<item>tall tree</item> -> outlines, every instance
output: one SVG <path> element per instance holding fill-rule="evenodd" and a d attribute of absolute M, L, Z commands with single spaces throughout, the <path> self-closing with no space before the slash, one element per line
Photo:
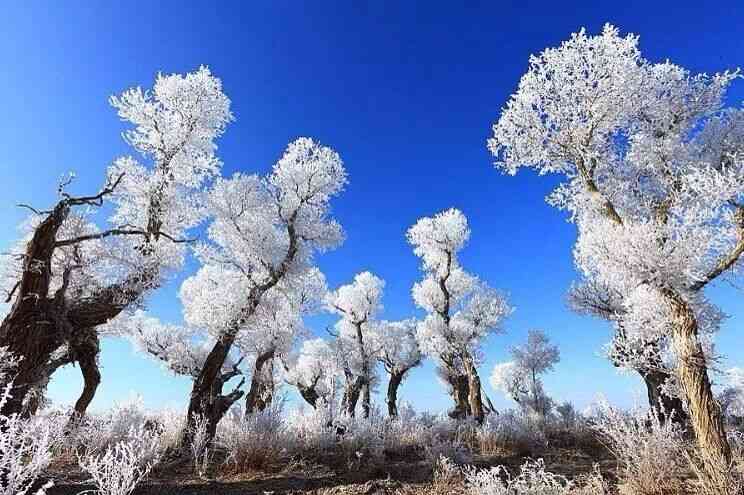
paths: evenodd
<path fill-rule="evenodd" d="M 489 408 L 483 402 L 480 378 L 477 369 L 480 359 L 480 347 L 484 338 L 491 334 L 501 332 L 501 324 L 511 310 L 504 297 L 481 281 L 461 268 L 457 256 L 471 235 L 465 216 L 458 209 L 449 209 L 434 216 L 422 218 L 408 230 L 407 237 L 416 255 L 422 258 L 423 280 L 415 284 L 412 291 L 415 303 L 427 312 L 427 317 L 417 325 L 417 338 L 423 352 L 439 362 L 440 374 L 448 381 L 455 403 L 455 415 L 471 416 L 481 422 Z"/>
<path fill-rule="evenodd" d="M 371 407 L 371 389 L 376 379 L 375 366 L 379 348 L 376 314 L 380 309 L 384 281 L 369 272 L 363 272 L 356 275 L 352 283 L 340 287 L 335 291 L 328 294 L 327 305 L 329 310 L 340 315 L 341 319 L 335 325 L 335 343 L 339 365 L 343 371 L 345 382 L 342 407 L 347 414 L 354 416 L 358 400 L 362 396 L 362 410 L 365 418 L 369 416 Z"/>
<path fill-rule="evenodd" d="M 723 96 L 736 74 L 696 75 L 669 62 L 651 63 L 640 56 L 637 36 L 620 37 L 617 29 L 608 25 L 599 36 L 589 36 L 582 30 L 557 48 L 551 48 L 530 59 L 530 67 L 496 123 L 489 145 L 500 168 L 512 174 L 525 165 L 544 173 L 559 173 L 566 179 L 548 199 L 553 205 L 568 210 L 579 231 L 574 256 L 582 277 L 619 294 L 624 311 L 620 327 L 627 337 L 667 346 L 672 355 L 675 382 L 689 406 L 690 418 L 699 446 L 710 460 L 708 467 L 715 470 L 730 459 L 730 449 L 724 432 L 721 411 L 711 392 L 706 341 L 720 321 L 720 313 L 705 299 L 704 288 L 725 274 L 734 272 L 744 247 L 744 159 L 744 113 L 739 109 L 722 109 Z"/>
<path fill-rule="evenodd" d="M 60 201 L 49 211 L 36 211 L 21 247 L 6 260 L 7 301 L 13 304 L 0 325 L 0 347 L 5 347 L 20 360 L 10 398 L 0 410 L 2 414 L 30 412 L 36 402 L 28 393 L 42 391 L 54 370 L 69 362 L 78 362 L 82 368 L 86 387 L 75 409 L 82 414 L 92 399 L 100 377 L 97 366 L 98 329 L 159 286 L 162 276 L 182 264 L 187 231 L 202 219 L 198 200 L 200 187 L 218 172 L 221 164 L 215 155 L 215 141 L 232 117 L 229 110 L 230 102 L 222 91 L 221 82 L 202 66 L 198 71 L 184 75 L 159 75 L 152 90 L 131 89 L 110 100 L 120 117 L 135 126 L 124 134 L 125 140 L 142 156 L 143 164 L 132 157 L 119 158 L 108 169 L 106 186 L 93 196 L 74 196 L 66 192 L 70 179 L 60 186 Z M 100 228 L 93 218 L 94 210 L 110 200 L 115 209 L 105 228 Z"/>
<path fill-rule="evenodd" d="M 381 321 L 378 325 L 379 352 L 378 359 L 389 376 L 386 401 L 390 417 L 398 417 L 398 390 L 409 371 L 421 364 L 422 360 L 422 354 L 417 340 L 416 331 L 418 322 L 413 318 L 399 321 Z"/>
<path fill-rule="evenodd" d="M 346 182 L 346 173 L 339 155 L 330 148 L 322 146 L 308 138 L 300 138 L 291 143 L 265 179 L 254 175 L 235 174 L 231 179 L 219 179 L 208 196 L 208 208 L 213 218 L 208 230 L 210 242 L 199 245 L 196 250 L 203 265 L 198 272 L 183 283 L 181 290 L 185 320 L 190 325 L 205 330 L 216 340 L 194 382 L 189 402 L 183 438 L 184 445 L 190 444 L 196 420 L 201 417 L 207 421 L 209 437 L 213 438 L 217 423 L 231 404 L 221 394 L 223 366 L 242 330 L 257 325 L 261 317 L 260 306 L 283 296 L 293 305 L 299 305 L 297 295 L 314 278 L 313 255 L 316 251 L 332 248 L 340 243 L 343 237 L 340 225 L 328 217 L 330 199 L 342 190 Z"/>

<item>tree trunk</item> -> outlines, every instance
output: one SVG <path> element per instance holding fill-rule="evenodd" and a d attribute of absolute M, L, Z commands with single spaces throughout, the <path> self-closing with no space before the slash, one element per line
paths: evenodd
<path fill-rule="evenodd" d="M 481 384 L 479 376 L 471 357 L 467 356 L 463 361 L 465 366 L 467 376 L 468 388 L 468 402 L 470 414 L 479 424 L 483 422 L 485 416 L 481 392 Z"/>
<path fill-rule="evenodd" d="M 350 376 L 347 376 L 344 394 L 342 400 L 342 408 L 350 417 L 354 417 L 357 404 L 365 382 L 362 377 L 358 377 L 354 378 Z"/>
<path fill-rule="evenodd" d="M 84 344 L 75 346 L 75 357 L 80 367 L 84 382 L 84 388 L 74 407 L 75 415 L 78 420 L 84 418 L 88 408 L 94 397 L 96 391 L 101 381 L 101 376 L 98 363 L 98 359 L 100 352 L 100 342 L 97 332 L 91 330 Z"/>
<path fill-rule="evenodd" d="M 682 400 L 676 397 L 672 397 L 662 392 L 662 386 L 670 376 L 667 372 L 659 370 L 654 370 L 641 374 L 647 388 L 647 395 L 650 406 L 660 420 L 665 420 L 669 418 L 675 423 L 684 426 L 689 425 L 689 418 L 683 404 Z"/>
<path fill-rule="evenodd" d="M 362 388 L 362 409 L 364 418 L 369 418 L 371 409 L 371 397 L 370 384 L 369 380 L 365 380 L 365 383 Z"/>
<path fill-rule="evenodd" d="M 185 425 L 181 436 L 180 445 L 182 449 L 188 449 L 193 440 L 198 417 L 205 418 L 207 425 L 207 436 L 210 442 L 213 440 L 219 422 L 235 401 L 242 397 L 243 392 L 239 389 L 242 383 L 230 394 L 226 396 L 222 396 L 222 388 L 225 382 L 236 375 L 224 376 L 222 369 L 234 341 L 235 336 L 230 332 L 217 341 L 208 355 L 202 368 L 192 387 Z"/>
<path fill-rule="evenodd" d="M 470 413 L 468 398 L 469 394 L 469 386 L 467 376 L 460 374 L 446 374 L 447 378 L 452 390 L 452 397 L 455 404 L 453 409 L 447 414 L 454 419 L 462 419 L 468 416 Z"/>
<path fill-rule="evenodd" d="M 30 391 L 44 386 L 47 377 L 44 372 L 48 367 L 52 353 L 61 346 L 69 329 L 59 310 L 61 301 L 51 298 L 49 293 L 51 278 L 51 260 L 54 252 L 57 232 L 69 214 L 69 205 L 62 200 L 47 217 L 37 226 L 31 239 L 26 246 L 21 279 L 14 290 L 15 298 L 10 311 L 0 325 L 0 347 L 6 347 L 13 357 L 21 359 L 14 371 L 7 379 L 13 383 L 0 383 L 0 387 L 10 386 L 10 396 L 0 411 L 5 416 L 15 414 L 28 415 L 28 411 L 24 406 L 24 400 Z"/>
<path fill-rule="evenodd" d="M 309 405 L 315 409 L 317 402 L 319 398 L 319 394 L 317 392 L 314 387 L 308 387 L 298 384 L 297 387 L 299 392 L 301 396 Z"/>
<path fill-rule="evenodd" d="M 398 389 L 402 382 L 404 374 L 395 372 L 390 375 L 387 392 L 387 401 L 388 413 L 391 418 L 395 418 L 398 417 L 397 396 Z"/>
<path fill-rule="evenodd" d="M 670 302 L 673 312 L 673 343 L 677 356 L 679 381 L 687 399 L 691 421 L 698 445 L 705 458 L 708 474 L 716 476 L 731 464 L 731 450 L 725 433 L 723 417 L 720 408 L 713 395 L 707 371 L 706 359 L 701 345 L 698 339 L 698 328 L 694 313 L 687 302 L 678 294 L 670 290 L 664 290 L 664 294 Z"/>
<path fill-rule="evenodd" d="M 254 370 L 249 391 L 246 397 L 246 401 L 245 414 L 247 415 L 262 411 L 270 404 L 273 398 L 274 381 L 273 380 L 273 367 L 272 362 L 274 354 L 274 350 L 270 350 L 258 356 L 254 366 Z"/>

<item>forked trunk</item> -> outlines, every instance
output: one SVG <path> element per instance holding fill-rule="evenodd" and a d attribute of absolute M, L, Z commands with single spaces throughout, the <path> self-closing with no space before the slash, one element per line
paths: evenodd
<path fill-rule="evenodd" d="M 222 388 L 225 382 L 236 375 L 224 376 L 222 369 L 234 341 L 234 336 L 230 332 L 217 341 L 208 355 L 200 372 L 193 385 L 184 428 L 179 442 L 182 449 L 188 449 L 193 440 L 199 417 L 206 420 L 207 437 L 209 442 L 213 440 L 216 433 L 216 429 L 219 422 L 235 401 L 241 398 L 243 394 L 239 385 L 229 396 L 222 395 Z"/>
<path fill-rule="evenodd" d="M 319 395 L 314 387 L 309 387 L 298 384 L 297 387 L 299 392 L 301 396 L 309 405 L 315 409 L 319 398 Z"/>
<path fill-rule="evenodd" d="M 731 451 L 725 432 L 722 412 L 712 393 L 710 381 L 708 376 L 706 359 L 698 337 L 698 328 L 694 313 L 689 305 L 680 295 L 667 289 L 664 293 L 670 302 L 673 312 L 673 343 L 677 356 L 679 380 L 688 402 L 691 422 L 699 448 L 704 457 L 709 476 L 717 476 L 731 464 Z"/>

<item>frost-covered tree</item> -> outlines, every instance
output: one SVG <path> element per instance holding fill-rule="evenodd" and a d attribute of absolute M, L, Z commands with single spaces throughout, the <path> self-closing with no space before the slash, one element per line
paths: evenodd
<path fill-rule="evenodd" d="M 388 413 L 390 417 L 398 417 L 398 389 L 410 370 L 420 365 L 422 361 L 422 354 L 417 339 L 416 330 L 418 322 L 413 318 L 399 321 L 381 321 L 377 326 L 377 337 L 379 341 L 379 350 L 377 358 L 389 376 L 386 401 L 387 401 Z"/>
<path fill-rule="evenodd" d="M 287 360 L 283 361 L 286 373 L 285 379 L 290 385 L 295 386 L 303 399 L 313 408 L 317 408 L 319 400 L 329 404 L 336 389 L 337 378 L 339 371 L 335 366 L 336 356 L 333 348 L 324 340 L 319 338 L 304 341 L 297 356 L 290 356 Z"/>
<path fill-rule="evenodd" d="M 530 59 L 530 66 L 495 124 L 489 146 L 500 169 L 512 174 L 524 166 L 562 175 L 566 179 L 549 198 L 550 203 L 569 212 L 579 231 L 573 257 L 584 279 L 615 297 L 622 310 L 612 316 L 620 319 L 624 339 L 661 347 L 648 352 L 668 358 L 674 381 L 688 405 L 691 421 L 700 447 L 715 463 L 731 459 L 720 409 L 713 396 L 707 371 L 710 332 L 717 330 L 721 313 L 705 298 L 704 289 L 724 275 L 737 275 L 740 256 L 744 249 L 744 113 L 739 109 L 722 109 L 724 94 L 736 74 L 696 75 L 670 62 L 652 63 L 641 57 L 636 35 L 620 36 L 617 29 L 608 25 L 599 36 L 589 36 L 582 30 L 557 48 L 551 48 Z"/>
<path fill-rule="evenodd" d="M 375 315 L 380 311 L 384 281 L 369 272 L 363 272 L 356 275 L 352 283 L 340 287 L 327 295 L 326 303 L 329 310 L 341 316 L 334 329 L 334 344 L 340 369 L 343 371 L 345 382 L 341 408 L 350 416 L 354 416 L 358 400 L 362 395 L 362 406 L 364 417 L 368 417 L 371 409 L 371 390 L 376 380 L 375 365 L 380 346 L 377 330 L 378 322 Z"/>
<path fill-rule="evenodd" d="M 252 365 L 251 382 L 246 398 L 245 414 L 249 414 L 264 410 L 273 401 L 276 385 L 280 380 L 282 368 L 275 366 L 275 362 L 285 358 L 299 339 L 307 333 L 301 317 L 318 309 L 326 291 L 325 278 L 319 270 L 315 269 L 308 272 L 307 281 L 297 287 L 297 292 L 290 298 L 278 293 L 267 294 L 266 298 L 258 307 L 254 319 L 254 324 L 240 331 L 235 344 Z"/>
<path fill-rule="evenodd" d="M 75 362 L 81 366 L 86 388 L 76 406 L 78 413 L 83 413 L 92 399 L 101 377 L 97 367 L 99 328 L 159 286 L 164 275 L 182 264 L 188 231 L 203 218 L 198 199 L 201 186 L 219 171 L 220 162 L 215 153 L 215 139 L 220 136 L 231 119 L 230 102 L 222 91 L 221 82 L 204 67 L 185 75 L 159 75 L 151 92 L 136 87 L 110 99 L 122 120 L 134 125 L 123 137 L 140 155 L 139 159 L 130 156 L 119 158 L 108 168 L 106 184 L 96 195 L 75 196 L 67 192 L 71 179 L 64 180 L 59 189 L 60 199 L 51 210 L 35 212 L 27 226 L 27 232 L 5 260 L 2 279 L 10 309 L 0 325 L 0 344 L 21 359 L 10 398 L 0 413 L 32 412 L 37 402 L 30 394 L 42 391 L 54 371 L 64 364 Z M 110 203 L 114 209 L 105 226 L 94 218 L 97 207 Z"/>
<path fill-rule="evenodd" d="M 182 445 L 188 445 L 196 418 L 207 418 L 209 437 L 213 439 L 217 423 L 232 403 L 222 395 L 222 368 L 242 331 L 259 325 L 263 315 L 262 304 L 272 304 L 275 298 L 285 297 L 287 304 L 300 307 L 299 295 L 315 278 L 316 270 L 313 266 L 313 256 L 315 252 L 336 247 L 343 239 L 341 226 L 329 217 L 329 202 L 346 184 L 346 173 L 339 155 L 330 148 L 322 146 L 308 138 L 299 138 L 290 144 L 265 179 L 254 175 L 235 174 L 232 178 L 218 180 L 208 195 L 207 207 L 213 219 L 208 229 L 209 242 L 197 246 L 196 250 L 202 264 L 198 272 L 183 283 L 180 294 L 184 307 L 184 317 L 188 325 L 205 330 L 215 341 L 195 380 L 189 403 Z"/>
<path fill-rule="evenodd" d="M 458 209 L 449 209 L 434 216 L 422 218 L 407 231 L 408 242 L 414 247 L 414 253 L 422 259 L 423 280 L 414 285 L 412 292 L 415 303 L 427 312 L 426 316 L 417 326 L 417 339 L 423 352 L 437 361 L 440 373 L 450 387 L 455 403 L 454 416 L 468 415 L 481 422 L 487 410 L 483 403 L 480 379 L 477 369 L 480 359 L 480 346 L 486 336 L 502 331 L 501 325 L 511 309 L 503 296 L 473 275 L 463 270 L 458 261 L 457 255 L 469 238 L 470 233 L 465 216 Z"/>
<path fill-rule="evenodd" d="M 561 358 L 557 346 L 551 344 L 546 334 L 540 330 L 529 330 L 526 345 L 514 346 L 509 350 L 513 360 L 495 366 L 491 376 L 491 382 L 493 387 L 509 396 L 525 410 L 536 414 L 543 418 L 547 416 L 552 408 L 553 402 L 545 393 L 541 377 L 545 373 L 552 370 Z"/>

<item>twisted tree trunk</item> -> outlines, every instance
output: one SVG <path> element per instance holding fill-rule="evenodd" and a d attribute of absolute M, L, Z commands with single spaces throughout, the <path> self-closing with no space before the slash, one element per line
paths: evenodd
<path fill-rule="evenodd" d="M 346 382 L 342 399 L 342 409 L 351 417 L 355 416 L 356 407 L 359 400 L 360 395 L 365 384 L 364 378 L 360 376 L 354 377 L 347 375 Z"/>
<path fill-rule="evenodd" d="M 727 469 L 731 462 L 731 450 L 725 433 L 723 417 L 720 407 L 714 397 L 707 371 L 707 362 L 701 345 L 698 338 L 698 328 L 694 313 L 688 303 L 677 292 L 667 289 L 662 292 L 669 300 L 673 312 L 673 343 L 677 356 L 679 381 L 687 399 L 690 413 L 690 418 L 698 445 L 705 458 L 708 475 L 718 476 L 722 469 Z"/>

